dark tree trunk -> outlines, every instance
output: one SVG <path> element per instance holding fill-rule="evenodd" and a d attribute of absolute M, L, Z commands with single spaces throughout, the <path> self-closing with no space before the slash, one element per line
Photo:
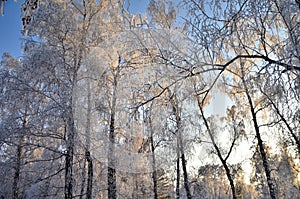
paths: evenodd
<path fill-rule="evenodd" d="M 87 191 L 86 198 L 88 199 L 92 199 L 93 177 L 93 163 L 90 152 L 91 138 L 91 98 L 91 94 L 90 81 L 88 78 L 87 83 L 87 90 L 88 94 L 87 98 L 87 113 L 86 132 L 86 145 L 85 158 L 88 164 L 88 170 L 87 187 Z"/>
<path fill-rule="evenodd" d="M 79 199 L 82 199 L 84 195 L 85 188 L 86 176 L 86 157 L 83 161 L 82 175 L 80 176 L 82 176 L 81 189 Z"/>
<path fill-rule="evenodd" d="M 93 179 L 93 162 L 89 151 L 86 152 L 86 157 L 88 164 L 88 173 L 87 188 L 87 194 L 86 198 L 88 199 L 92 199 L 92 195 Z"/>
<path fill-rule="evenodd" d="M 182 169 L 183 171 L 184 185 L 186 191 L 186 195 L 188 199 L 190 199 L 192 198 L 189 187 L 188 174 L 186 164 L 187 166 L 187 162 L 186 160 L 184 151 L 183 146 L 182 140 L 181 131 L 178 131 L 177 134 L 178 134 L 179 148 L 181 157 Z M 178 124 L 180 124 L 180 118 L 178 113 L 177 115 L 179 116 L 176 116 Z"/>
<path fill-rule="evenodd" d="M 73 118 L 72 107 L 69 107 L 69 112 L 67 126 L 68 124 L 67 133 L 67 150 L 65 164 L 65 190 L 64 188 L 65 194 L 65 199 L 72 199 L 73 195 L 73 163 L 74 147 L 75 131 L 74 122 Z"/>
<path fill-rule="evenodd" d="M 177 134 L 177 150 L 176 148 L 177 152 L 176 167 L 176 199 L 180 199 L 180 150 L 179 137 Z"/>
<path fill-rule="evenodd" d="M 116 197 L 116 178 L 115 159 L 115 121 L 116 103 L 116 99 L 117 81 L 118 71 L 114 71 L 113 84 L 113 89 L 111 106 L 110 125 L 109 138 L 108 157 L 108 176 L 107 180 L 108 186 L 108 199 L 115 199 Z"/>
<path fill-rule="evenodd" d="M 226 173 L 227 178 L 230 184 L 232 194 L 232 198 L 234 199 L 238 199 L 237 198 L 235 187 L 234 182 L 232 178 L 230 170 L 225 160 L 222 157 L 221 161 Z"/>
<path fill-rule="evenodd" d="M 206 118 L 204 114 L 202 106 L 199 100 L 198 101 L 198 106 L 200 110 L 202 118 L 203 118 L 205 126 L 208 132 L 210 138 L 212 142 L 213 146 L 217 153 L 217 155 L 221 162 L 223 167 L 224 167 L 226 174 L 228 180 L 231 188 L 232 197 L 233 199 L 237 199 L 235 187 L 230 170 L 227 164 L 226 159 L 229 157 L 231 150 L 229 152 L 227 156 L 228 157 L 224 159 L 219 148 L 216 143 L 213 135 L 210 128 Z M 232 147 L 234 143 L 233 141 L 232 145 Z"/>
<path fill-rule="evenodd" d="M 72 199 L 73 197 L 73 162 L 74 156 L 75 136 L 75 130 L 76 130 L 74 121 L 73 108 L 73 99 L 72 95 L 74 92 L 75 83 L 77 79 L 77 72 L 80 66 L 82 56 L 80 55 L 73 74 L 72 81 L 71 80 L 72 86 L 71 95 L 69 99 L 68 100 L 69 104 L 66 108 L 66 112 L 65 114 L 67 130 L 66 135 L 66 142 L 67 150 L 65 156 L 65 184 L 64 191 L 65 199 Z"/>
<path fill-rule="evenodd" d="M 151 142 L 152 158 L 153 162 L 152 167 L 153 171 L 152 175 L 153 181 L 153 185 L 154 199 L 158 199 L 157 181 L 157 176 L 156 165 L 155 154 L 154 149 L 153 138 L 151 135 Z"/>
<path fill-rule="evenodd" d="M 152 175 L 153 181 L 153 185 L 154 199 L 158 199 L 157 181 L 157 175 L 156 164 L 155 153 L 155 149 L 153 137 L 153 132 L 151 119 L 151 115 L 149 116 L 149 120 L 150 134 L 151 132 L 150 139 L 151 148 L 152 158 L 152 168 L 153 172 Z"/>
<path fill-rule="evenodd" d="M 187 197 L 188 199 L 192 199 L 192 198 L 189 187 L 188 174 L 186 166 L 186 161 L 184 153 L 181 154 L 181 158 L 183 173 L 184 181 L 184 185 L 186 192 Z"/>
<path fill-rule="evenodd" d="M 272 178 L 271 177 L 271 172 L 269 166 L 268 160 L 267 159 L 267 155 L 263 144 L 263 140 L 262 140 L 258 124 L 256 114 L 252 100 L 245 80 L 245 76 L 243 68 L 241 66 L 242 74 L 242 78 L 243 84 L 248 102 L 250 107 L 251 114 L 256 135 L 256 140 L 257 138 L 260 153 L 263 163 L 263 165 L 265 173 L 267 179 L 267 183 L 269 188 L 269 192 L 272 199 L 276 199 L 276 194 L 275 189 Z"/>
<path fill-rule="evenodd" d="M 180 197 L 180 153 L 178 152 L 177 156 L 176 165 L 176 175 L 177 173 L 176 180 L 176 199 L 179 199 Z M 179 151 L 179 149 L 177 150 Z"/>
<path fill-rule="evenodd" d="M 82 178 L 83 178 L 81 186 L 80 198 L 83 198 L 85 189 L 86 175 L 86 162 L 87 164 L 87 171 L 88 169 L 87 178 L 87 185 L 86 198 L 88 199 L 92 199 L 93 175 L 93 164 L 92 159 L 90 155 L 90 152 L 86 150 L 85 154 L 84 165 L 82 169 Z"/>
<path fill-rule="evenodd" d="M 15 172 L 13 182 L 13 199 L 19 199 L 19 185 L 21 170 L 21 163 L 23 151 L 23 148 L 24 136 L 21 136 L 21 137 L 18 144 L 17 151 L 16 164 L 15 168 Z"/>
<path fill-rule="evenodd" d="M 114 145 L 115 138 L 114 131 L 114 123 L 112 119 L 111 124 L 109 137 L 109 141 L 108 162 L 108 198 L 111 199 L 115 199 L 116 197 L 116 175 L 114 153 L 115 148 Z"/>
<path fill-rule="evenodd" d="M 186 191 L 186 195 L 188 199 L 190 199 L 192 198 L 191 193 L 189 188 L 189 184 L 187 168 L 186 166 L 187 162 L 185 158 L 184 148 L 183 145 L 181 133 L 181 125 L 182 127 L 180 113 L 178 103 L 176 96 L 172 95 L 174 96 L 171 96 L 171 101 L 173 108 L 173 113 L 176 119 L 176 123 L 177 127 L 176 131 L 177 139 L 177 146 L 179 155 L 177 161 L 177 164 L 181 164 L 178 161 L 180 161 L 180 156 L 181 158 L 183 173 L 184 183 L 184 187 Z M 178 167 L 179 169 L 179 165 L 177 165 Z M 180 171 L 179 174 L 176 175 L 180 175 Z"/>
<path fill-rule="evenodd" d="M 23 143 L 24 145 L 25 133 L 25 132 L 20 132 L 23 133 L 24 133 L 20 138 L 19 141 L 17 148 L 16 158 L 15 175 L 14 173 L 13 185 L 12 190 L 13 188 L 13 199 L 18 199 L 19 197 L 19 186 L 21 170 L 21 166 L 22 156 L 24 148 Z M 22 128 L 24 131 L 26 127 L 27 115 L 27 107 L 24 114 L 24 117 L 22 123 Z"/>

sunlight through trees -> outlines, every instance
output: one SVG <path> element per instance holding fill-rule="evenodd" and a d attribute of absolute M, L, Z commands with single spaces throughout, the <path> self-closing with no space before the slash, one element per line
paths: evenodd
<path fill-rule="evenodd" d="M 300 198 L 300 8 L 300 2 L 296 0 L 153 0 L 145 1 L 147 9 L 134 14 L 132 8 L 136 9 L 136 0 L 26 0 L 22 6 L 22 57 L 18 59 L 6 53 L 1 56 L 0 72 L 0 198 L 88 198 L 133 198 L 152 198 L 156 199 L 171 198 L 236 198 Z M 1 0 L 1 11 L 3 15 L 6 1 Z"/>

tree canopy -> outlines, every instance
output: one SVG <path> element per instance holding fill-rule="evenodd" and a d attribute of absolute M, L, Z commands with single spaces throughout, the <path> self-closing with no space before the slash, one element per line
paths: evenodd
<path fill-rule="evenodd" d="M 234 198 L 300 198 L 300 2 L 296 0 L 177 0 L 148 0 L 146 12 L 133 14 L 130 8 L 136 2 L 128 0 L 42 0 L 26 0 L 22 6 L 22 17 L 23 29 L 22 46 L 23 54 L 21 59 L 17 59 L 6 53 L 2 54 L 0 69 L 0 198 L 110 198 Z M 2 14 L 5 5 L 1 0 Z"/>

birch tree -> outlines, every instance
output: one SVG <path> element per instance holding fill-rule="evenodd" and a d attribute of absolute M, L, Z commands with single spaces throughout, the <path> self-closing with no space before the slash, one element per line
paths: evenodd
<path fill-rule="evenodd" d="M 62 117 L 66 125 L 65 144 L 66 149 L 65 160 L 65 189 L 64 187 L 65 198 L 72 198 L 73 194 L 73 175 L 74 151 L 76 135 L 73 112 L 73 90 L 77 80 L 77 73 L 82 63 L 84 52 L 87 51 L 87 40 L 92 19 L 100 10 L 101 5 L 91 1 L 89 2 L 84 1 L 80 3 L 76 3 L 72 2 L 67 5 L 63 2 L 47 2 L 40 3 L 39 10 L 34 14 L 35 19 L 26 28 L 28 34 L 25 46 L 25 50 L 27 57 L 38 57 L 35 63 L 36 65 L 40 61 L 41 70 L 47 71 L 51 76 L 54 81 L 49 83 L 45 82 L 46 86 L 43 92 L 51 88 L 53 95 L 49 97 L 59 101 L 59 106 L 61 109 Z M 33 37 L 38 36 L 39 40 L 28 39 Z"/>

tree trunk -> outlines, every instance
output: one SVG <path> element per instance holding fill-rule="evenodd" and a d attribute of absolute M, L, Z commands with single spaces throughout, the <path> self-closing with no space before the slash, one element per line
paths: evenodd
<path fill-rule="evenodd" d="M 115 199 L 116 197 L 116 179 L 115 160 L 115 121 L 116 103 L 116 99 L 117 81 L 118 71 L 114 70 L 113 79 L 113 89 L 111 106 L 110 125 L 109 138 L 108 157 L 108 176 L 107 180 L 108 186 L 108 199 Z"/>
<path fill-rule="evenodd" d="M 90 158 L 90 153 L 87 149 L 85 153 L 84 165 L 82 169 L 82 176 L 83 178 L 81 186 L 80 198 L 82 199 L 84 194 L 86 178 L 86 161 L 88 166 L 87 168 L 88 170 L 87 183 L 87 188 L 86 197 L 87 199 L 91 199 L 92 197 L 92 191 L 93 173 L 93 164 L 91 156 Z"/>
<path fill-rule="evenodd" d="M 181 156 L 182 165 L 183 173 L 184 181 L 184 185 L 186 192 L 187 197 L 188 199 L 192 199 L 192 198 L 189 187 L 188 174 L 186 166 L 186 161 L 184 153 L 182 153 Z"/>
<path fill-rule="evenodd" d="M 179 155 L 181 156 L 182 170 L 183 170 L 184 186 L 186 191 L 186 195 L 188 199 L 191 199 L 192 197 L 190 192 L 189 185 L 188 175 L 187 168 L 186 166 L 187 162 L 185 158 L 185 155 L 183 147 L 181 132 L 181 120 L 179 116 L 179 113 L 177 112 L 176 116 L 177 128 L 177 133 L 179 144 Z M 177 105 L 177 109 L 178 111 L 178 106 Z"/>
<path fill-rule="evenodd" d="M 67 150 L 65 164 L 65 190 L 64 188 L 65 194 L 65 199 L 72 199 L 73 195 L 73 163 L 74 147 L 75 131 L 73 115 L 72 111 L 72 107 L 70 107 L 68 108 L 69 112 L 67 118 L 68 118 L 67 125 L 68 125 L 67 132 Z"/>
<path fill-rule="evenodd" d="M 81 185 L 81 189 L 79 199 L 83 199 L 85 189 L 86 175 L 86 157 L 83 161 L 82 176 L 81 174 L 82 178 Z"/>
<path fill-rule="evenodd" d="M 74 121 L 73 108 L 73 98 L 72 96 L 74 92 L 74 86 L 76 85 L 77 81 L 77 74 L 80 68 L 86 47 L 85 45 L 86 43 L 86 37 L 88 29 L 89 29 L 90 23 L 91 18 L 87 18 L 86 7 L 85 2 L 83 2 L 84 12 L 81 13 L 83 18 L 82 17 L 83 27 L 80 41 L 78 45 L 78 49 L 73 49 L 79 52 L 77 53 L 74 54 L 74 64 L 72 69 L 73 74 L 70 79 L 70 82 L 72 85 L 71 95 L 69 101 L 69 106 L 67 106 L 67 128 L 68 126 L 67 133 L 67 150 L 65 168 L 65 199 L 72 199 L 73 197 L 73 161 L 75 141 L 75 130 L 76 130 Z"/>
<path fill-rule="evenodd" d="M 21 163 L 24 146 L 23 147 L 25 137 L 25 132 L 20 132 L 23 133 L 24 133 L 20 138 L 19 141 L 17 148 L 17 156 L 16 161 L 15 172 L 13 182 L 13 188 L 12 186 L 13 192 L 13 199 L 18 199 L 19 197 L 19 185 L 21 170 Z M 26 107 L 23 120 L 22 123 L 22 128 L 24 131 L 26 127 L 27 117 L 27 107 Z"/>
<path fill-rule="evenodd" d="M 93 179 L 93 162 L 91 156 L 90 158 L 90 153 L 88 150 L 86 153 L 86 157 L 88 164 L 88 173 L 87 188 L 87 194 L 86 198 L 88 199 L 92 199 L 92 195 Z"/>
<path fill-rule="evenodd" d="M 88 78 L 87 83 L 87 90 L 88 94 L 87 99 L 87 114 L 86 131 L 85 135 L 86 141 L 86 145 L 85 158 L 88 164 L 88 171 L 87 188 L 87 193 L 86 198 L 88 199 L 92 199 L 92 195 L 93 175 L 93 164 L 92 159 L 90 155 L 91 136 L 91 96 L 90 80 Z"/>
<path fill-rule="evenodd" d="M 179 147 L 181 155 L 181 159 L 183 174 L 184 181 L 184 185 L 186 192 L 187 198 L 190 199 L 192 198 L 189 187 L 188 175 L 187 168 L 186 166 L 187 162 L 185 158 L 185 153 L 184 153 L 182 140 L 181 133 L 180 131 L 176 132 L 180 135 L 178 135 L 179 137 Z M 179 120 L 176 121 L 180 122 L 180 118 Z"/>
<path fill-rule="evenodd" d="M 149 117 L 149 121 L 150 133 L 151 133 L 150 137 L 152 158 L 152 167 L 153 171 L 152 175 L 153 181 L 153 185 L 154 199 L 158 199 L 157 181 L 157 175 L 156 164 L 155 153 L 155 149 L 153 137 L 153 132 L 151 118 L 151 114 Z"/>
<path fill-rule="evenodd" d="M 152 165 L 153 171 L 152 175 L 153 179 L 153 185 L 154 199 L 158 199 L 157 181 L 157 176 L 156 165 L 155 154 L 154 149 L 153 138 L 151 135 L 151 143 L 152 157 L 153 163 Z"/>
<path fill-rule="evenodd" d="M 190 199 L 192 198 L 189 187 L 188 173 L 187 171 L 185 155 L 182 141 L 181 130 L 181 120 L 179 111 L 178 102 L 176 98 L 177 97 L 173 95 L 172 98 L 173 112 L 176 118 L 176 123 L 177 127 L 176 131 L 177 139 L 177 147 L 179 147 L 179 157 L 177 157 L 178 159 L 181 155 L 182 169 L 183 169 L 184 185 L 186 191 L 186 195 L 188 199 Z M 179 160 L 177 160 L 177 165 Z M 177 174 L 178 176 L 178 173 Z M 179 174 L 180 176 L 180 173 Z"/>
<path fill-rule="evenodd" d="M 255 111 L 251 96 L 250 95 L 249 91 L 246 84 L 244 71 L 242 67 L 241 68 L 242 74 L 242 78 L 243 84 L 248 102 L 250 106 L 251 114 L 255 131 L 260 153 L 263 163 L 263 165 L 265 173 L 267 179 L 267 183 L 269 188 L 269 192 L 272 199 L 276 199 L 276 195 L 274 185 L 271 177 L 271 173 L 268 162 L 267 157 L 261 136 L 259 129 L 259 128 Z"/>
<path fill-rule="evenodd" d="M 13 183 L 13 199 L 19 199 L 19 185 L 21 169 L 21 162 L 22 158 L 23 150 L 24 135 L 22 135 L 19 141 L 17 149 L 17 153 L 16 162 L 14 178 Z"/>
<path fill-rule="evenodd" d="M 115 139 L 114 126 L 114 122 L 115 121 L 111 120 L 110 130 L 109 137 L 109 142 L 108 161 L 108 198 L 111 199 L 115 199 L 116 197 L 116 178 L 115 161 L 115 157 L 114 159 L 115 154 L 114 149 L 115 151 L 114 143 Z"/>
<path fill-rule="evenodd" d="M 176 199 L 179 199 L 180 197 L 180 157 L 179 148 L 177 153 L 176 168 L 176 175 L 177 173 L 176 180 Z"/>
<path fill-rule="evenodd" d="M 199 100 L 197 98 L 198 104 L 198 106 L 200 110 L 202 118 L 203 118 L 205 126 L 208 132 L 210 138 L 213 144 L 213 146 L 217 153 L 217 155 L 221 162 L 223 167 L 224 167 L 226 174 L 228 180 L 231 188 L 232 197 L 233 199 L 237 199 L 235 187 L 230 170 L 227 164 L 226 159 L 224 159 L 219 148 L 216 143 L 213 135 L 210 128 L 206 118 L 204 114 L 202 106 Z M 229 152 L 227 157 L 229 157 L 230 152 Z"/>

